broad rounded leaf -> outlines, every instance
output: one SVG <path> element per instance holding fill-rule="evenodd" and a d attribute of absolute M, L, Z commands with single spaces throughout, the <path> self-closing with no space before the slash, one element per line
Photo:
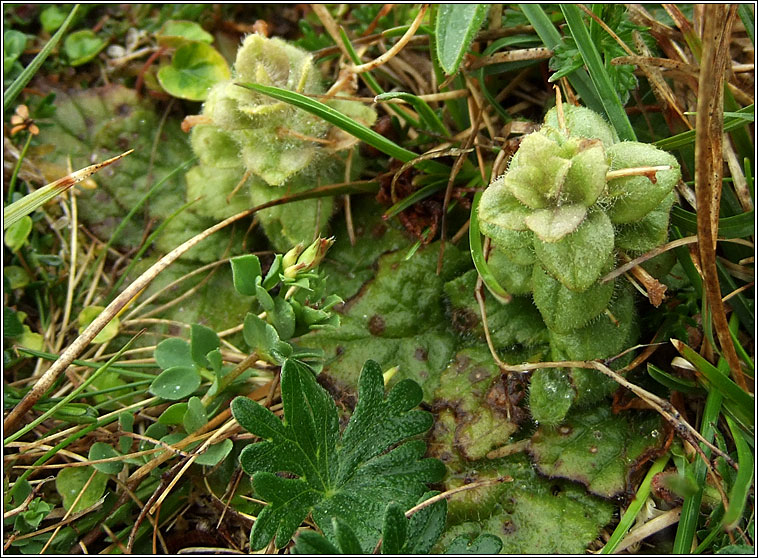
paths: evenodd
<path fill-rule="evenodd" d="M 156 34 L 156 38 L 160 46 L 164 46 L 172 48 L 176 48 L 188 42 L 193 41 L 211 44 L 213 41 L 213 36 L 207 32 L 196 22 L 180 20 L 168 20 L 163 24 L 161 28 Z"/>
<path fill-rule="evenodd" d="M 553 477 L 567 478 L 584 484 L 591 492 L 607 499 L 625 493 L 630 472 L 649 458 L 652 451 L 659 450 L 665 442 L 661 420 L 657 414 L 650 412 L 630 412 L 614 415 L 607 404 L 579 412 L 571 413 L 565 423 L 558 429 L 546 427 L 540 428 L 532 438 L 530 451 L 540 473 Z"/>
<path fill-rule="evenodd" d="M 205 100 L 211 87 L 220 82 L 231 78 L 231 74 L 228 66 L 222 55 L 212 47 L 204 43 L 192 42 L 182 46 L 175 52 L 171 65 L 165 66 L 158 71 L 157 77 L 162 87 L 172 96 L 195 101 Z"/>
<path fill-rule="evenodd" d="M 251 254 L 246 255 L 235 257 L 230 260 L 233 274 L 233 282 L 236 290 L 241 294 L 249 296 L 256 296 L 257 278 L 261 277 L 261 265 L 258 256 Z"/>
<path fill-rule="evenodd" d="M 64 508 L 71 513 L 79 512 L 95 504 L 104 494 L 107 482 L 108 476 L 99 472 L 91 466 L 62 468 L 56 476 L 56 489 L 62 498 Z"/>
<path fill-rule="evenodd" d="M 220 341 L 218 336 L 215 331 L 205 326 L 198 324 L 192 324 L 190 336 L 190 347 L 192 360 L 199 366 L 206 368 L 211 368 L 207 356 L 212 351 L 217 350 L 220 346 Z"/>
<path fill-rule="evenodd" d="M 119 452 L 114 449 L 111 445 L 103 442 L 95 442 L 90 448 L 88 455 L 88 459 L 92 461 L 120 456 Z M 102 473 L 109 474 L 117 474 L 123 469 L 124 461 L 113 461 L 111 462 L 97 463 L 92 466 Z"/>
<path fill-rule="evenodd" d="M 168 425 L 177 425 L 182 423 L 188 407 L 188 403 L 184 402 L 180 402 L 171 405 L 159 416 L 158 423 Z"/>
<path fill-rule="evenodd" d="M 92 31 L 88 29 L 84 29 L 70 34 L 65 38 L 63 47 L 71 65 L 76 66 L 83 64 L 91 60 L 107 45 L 107 41 L 99 37 Z"/>
<path fill-rule="evenodd" d="M 158 344 L 154 352 L 154 357 L 159 367 L 165 370 L 174 366 L 193 367 L 194 363 L 192 359 L 189 343 L 180 338 L 170 338 L 162 341 Z"/>
<path fill-rule="evenodd" d="M 26 215 L 16 222 L 11 225 L 5 230 L 4 237 L 4 242 L 11 252 L 15 252 L 21 248 L 26 241 L 32 229 L 33 222 L 30 216 Z"/>
<path fill-rule="evenodd" d="M 227 457 L 233 448 L 233 443 L 231 439 L 225 439 L 222 442 L 209 446 L 204 453 L 200 454 L 195 460 L 195 464 L 213 467 L 215 466 Z"/>
<path fill-rule="evenodd" d="M 205 408 L 200 399 L 200 398 L 193 396 L 188 401 L 188 405 L 182 420 L 186 433 L 192 433 L 205 426 L 208 420 Z"/>
<path fill-rule="evenodd" d="M 200 375 L 196 369 L 192 367 L 182 366 L 176 366 L 163 371 L 151 384 L 149 390 L 152 394 L 168 400 L 178 400 L 183 399 L 190 395 L 200 386 L 201 380 Z"/>

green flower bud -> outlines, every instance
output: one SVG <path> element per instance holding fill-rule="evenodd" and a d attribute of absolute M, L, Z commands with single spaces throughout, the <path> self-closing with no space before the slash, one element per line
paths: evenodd
<path fill-rule="evenodd" d="M 300 273 L 306 272 L 311 270 L 318 266 L 323 259 L 326 253 L 335 241 L 334 236 L 326 239 L 320 237 L 307 248 L 299 256 L 296 264 L 287 266 L 284 271 L 284 276 L 291 279 L 295 277 Z"/>
<path fill-rule="evenodd" d="M 585 107 L 563 104 L 562 107 L 564 122 L 568 135 L 572 137 L 576 137 L 600 140 L 606 148 L 620 140 L 615 131 L 600 115 Z M 553 107 L 547 113 L 544 120 L 545 125 L 556 129 L 560 129 L 557 107 Z"/>
<path fill-rule="evenodd" d="M 303 251 L 304 247 L 302 243 L 298 243 L 298 244 L 288 251 L 282 258 L 281 265 L 283 269 L 285 269 L 295 264 L 298 258 Z"/>

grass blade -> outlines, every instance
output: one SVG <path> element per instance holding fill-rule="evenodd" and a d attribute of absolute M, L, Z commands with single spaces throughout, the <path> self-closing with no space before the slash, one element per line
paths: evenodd
<path fill-rule="evenodd" d="M 481 192 L 477 192 L 472 203 L 469 227 L 469 238 L 471 255 L 476 269 L 485 285 L 491 293 L 500 303 L 510 303 L 511 297 L 498 282 L 488 265 L 484 256 L 477 214 L 478 206 L 481 196 Z"/>
<path fill-rule="evenodd" d="M 688 131 L 654 142 L 655 147 L 665 150 L 671 150 L 689 145 L 695 143 L 696 130 L 688 130 Z M 750 124 L 750 121 L 746 120 L 740 116 L 725 116 L 724 121 L 724 132 L 730 131 L 746 125 Z M 754 115 L 754 105 L 752 104 L 734 112 L 740 115 Z"/>
<path fill-rule="evenodd" d="M 378 94 L 375 98 L 375 102 L 380 102 L 395 99 L 400 99 L 405 101 L 412 105 L 419 115 L 424 123 L 428 126 L 429 131 L 434 132 L 442 136 L 450 137 L 450 132 L 446 129 L 444 125 L 437 115 L 425 101 L 415 95 L 405 92 L 390 92 Z"/>
<path fill-rule="evenodd" d="M 657 459 L 650 468 L 633 499 L 607 543 L 600 551 L 601 554 L 611 554 L 615 549 L 631 527 L 640 511 L 644 505 L 650 492 L 650 487 L 654 476 L 663 470 L 669 460 L 669 453 L 667 453 Z"/>
<path fill-rule="evenodd" d="M 582 18 L 580 9 L 574 5 L 560 5 L 561 9 L 580 53 L 588 69 L 589 75 L 599 95 L 600 100 L 611 123 L 616 130 L 621 140 L 636 141 L 636 135 L 625 111 L 606 71 L 599 53 L 591 38 Z"/>
<path fill-rule="evenodd" d="M 96 370 L 83 382 L 70 393 L 47 411 L 33 421 L 9 436 L 4 441 L 5 445 L 19 438 L 30 431 L 45 420 L 46 420 L 58 410 L 71 401 L 89 386 L 92 382 L 109 369 L 112 364 L 116 362 L 141 334 L 141 331 L 134 336 L 110 359 L 104 364 Z"/>
<path fill-rule="evenodd" d="M 40 207 L 61 193 L 103 168 L 130 154 L 134 150 L 130 150 L 122 154 L 99 163 L 81 169 L 51 183 L 25 196 L 21 199 L 4 208 L 3 219 L 3 228 L 6 229 L 11 225 Z"/>
<path fill-rule="evenodd" d="M 482 25 L 489 8 L 488 4 L 442 4 L 437 7 L 435 22 L 435 34 L 437 38 L 435 52 L 441 67 L 447 75 L 451 75 L 457 72 L 465 54 L 476 34 Z"/>
<path fill-rule="evenodd" d="M 520 4 L 519 6 L 534 28 L 545 46 L 553 50 L 562 42 L 562 37 L 548 17 L 540 5 L 534 4 Z M 603 105 L 597 92 L 589 77 L 584 69 L 580 69 L 570 74 L 567 78 L 586 106 L 596 112 L 603 113 Z"/>
<path fill-rule="evenodd" d="M 57 45 L 65 33 L 79 8 L 79 4 L 76 4 L 54 35 L 50 39 L 32 61 L 13 82 L 4 93 L 4 111 L 9 108 L 17 96 L 33 77 L 39 68 L 51 52 Z"/>
<path fill-rule="evenodd" d="M 287 103 L 320 117 L 328 122 L 390 156 L 405 162 L 417 158 L 417 154 L 400 146 L 369 128 L 353 120 L 325 104 L 295 92 L 275 87 L 252 83 L 238 83 L 238 85 Z M 447 166 L 431 161 L 419 161 L 416 165 L 419 169 L 429 173 L 448 174 L 450 170 Z"/>
<path fill-rule="evenodd" d="M 698 489 L 695 493 L 684 498 L 680 520 L 676 534 L 672 554 L 688 554 L 692 547 L 692 542 L 696 531 L 703 491 L 705 485 L 707 470 L 705 463 L 698 458 L 694 464 L 694 476 Z M 701 421 L 701 434 L 709 443 L 713 441 L 715 430 L 714 425 L 718 422 L 723 396 L 716 390 L 710 390 L 707 397 Z M 719 362 L 719 367 L 725 375 L 729 370 L 723 370 L 727 362 L 722 358 Z M 710 456 L 710 449 L 701 443 L 701 448 L 706 456 Z"/>
<path fill-rule="evenodd" d="M 733 381 L 686 344 L 676 339 L 670 340 L 680 354 L 692 364 L 708 382 L 713 389 L 717 389 L 727 399 L 733 402 L 737 406 L 733 409 L 737 414 L 741 421 L 754 428 L 754 422 L 753 411 L 755 406 L 754 397 L 743 390 Z"/>
<path fill-rule="evenodd" d="M 753 236 L 755 231 L 755 215 L 754 210 L 733 216 L 718 219 L 718 236 L 724 238 L 742 238 Z M 674 204 L 671 211 L 671 222 L 680 228 L 685 233 L 693 234 L 697 232 L 697 215 Z"/>
<path fill-rule="evenodd" d="M 729 494 L 729 505 L 722 520 L 723 529 L 730 530 L 735 528 L 741 519 L 750 490 L 754 472 L 754 459 L 748 443 L 742 432 L 730 417 L 726 416 L 726 420 L 736 445 L 739 467 L 736 478 Z"/>
<path fill-rule="evenodd" d="M 344 29 L 340 26 L 339 28 L 340 36 L 347 52 L 350 57 L 353 64 L 358 65 L 362 64 L 360 59 Z M 370 72 L 363 72 L 359 75 L 366 83 L 375 95 L 379 95 L 385 92 Z M 391 105 L 391 109 L 397 114 L 404 119 L 407 123 L 415 128 L 420 128 L 420 123 L 406 111 L 399 106 L 395 105 Z"/>

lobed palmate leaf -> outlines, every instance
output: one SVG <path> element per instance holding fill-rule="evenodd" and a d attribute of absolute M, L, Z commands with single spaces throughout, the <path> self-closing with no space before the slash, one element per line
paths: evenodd
<path fill-rule="evenodd" d="M 393 500 L 406 509 L 413 505 L 426 489 L 425 483 L 441 480 L 445 468 L 437 459 L 422 459 L 426 445 L 420 440 L 402 443 L 408 438 L 426 431 L 432 426 L 430 413 L 412 409 L 422 400 L 422 390 L 414 381 L 400 381 L 385 398 L 382 371 L 378 364 L 369 360 L 364 366 L 359 381 L 359 399 L 354 413 L 344 432 L 340 435 L 337 408 L 328 393 L 319 386 L 311 370 L 301 362 L 289 358 L 283 365 L 281 381 L 284 421 L 256 403 L 241 397 L 232 401 L 232 413 L 241 426 L 265 440 L 246 447 L 240 456 L 243 469 L 252 476 L 257 496 L 269 503 L 259 515 L 251 532 L 251 549 L 262 549 L 274 536 L 276 546 L 280 548 L 287 544 L 297 528 L 309 513 L 327 537 L 332 535 L 332 517 L 349 522 L 365 552 L 371 551 L 380 537 L 385 504 Z M 283 472 L 293 473 L 299 478 L 281 478 L 275 474 Z"/>

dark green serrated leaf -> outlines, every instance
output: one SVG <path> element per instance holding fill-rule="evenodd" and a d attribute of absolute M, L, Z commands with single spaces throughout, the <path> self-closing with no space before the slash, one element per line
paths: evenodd
<path fill-rule="evenodd" d="M 402 547 L 405 543 L 407 535 L 407 523 L 402 506 L 394 502 L 390 502 L 384 512 L 384 520 L 382 530 L 382 554 L 399 554 Z"/>
<path fill-rule="evenodd" d="M 244 398 L 237 398 L 232 403 L 232 413 L 241 425 L 265 440 L 245 448 L 240 457 L 243 469 L 254 476 L 253 480 L 257 495 L 270 503 L 259 515 L 251 533 L 251 548 L 263 548 L 275 535 L 278 548 L 286 545 L 296 529 L 309 513 L 328 538 L 333 538 L 332 517 L 341 518 L 351 525 L 365 552 L 371 550 L 378 540 L 385 501 L 392 499 L 408 509 L 424 491 L 424 483 L 440 479 L 444 469 L 438 460 L 422 459 L 425 445 L 422 441 L 402 443 L 406 438 L 426 431 L 432 424 L 431 414 L 413 409 L 421 401 L 421 389 L 410 380 L 397 384 L 385 398 L 381 369 L 374 362 L 367 362 L 360 377 L 359 400 L 352 417 L 340 440 L 337 408 L 328 393 L 318 385 L 311 370 L 302 363 L 289 359 L 283 364 L 281 384 L 284 413 L 284 422 L 256 403 Z M 299 476 L 295 479 L 277 477 L 276 472 L 288 472 Z"/>

